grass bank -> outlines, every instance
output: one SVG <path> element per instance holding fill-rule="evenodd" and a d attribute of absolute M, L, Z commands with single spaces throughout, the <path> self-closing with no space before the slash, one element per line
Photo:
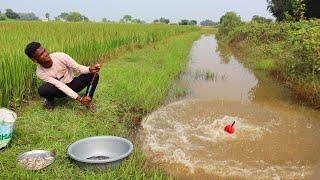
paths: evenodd
<path fill-rule="evenodd" d="M 149 167 L 142 152 L 136 145 L 133 153 L 118 169 L 107 171 L 89 171 L 83 170 L 78 167 L 68 159 L 66 150 L 68 145 L 73 142 L 82 138 L 99 135 L 112 135 L 124 137 L 129 137 L 132 127 L 139 123 L 142 117 L 162 104 L 172 83 L 186 66 L 188 59 L 188 55 L 193 41 L 197 39 L 200 35 L 200 31 L 195 31 L 162 40 L 137 51 L 128 53 L 107 63 L 100 72 L 100 82 L 95 95 L 94 102 L 98 108 L 96 113 L 89 112 L 80 107 L 76 102 L 67 99 L 63 99 L 57 102 L 58 106 L 53 112 L 48 112 L 42 109 L 42 104 L 39 100 L 35 100 L 25 107 L 20 108 L 17 112 L 18 116 L 15 129 L 11 143 L 4 151 L 0 153 L 0 179 L 51 179 L 55 178 L 70 179 L 86 178 L 89 179 L 166 179 L 170 178 L 154 167 Z M 37 171 L 28 171 L 16 164 L 16 159 L 19 154 L 34 149 L 56 149 L 58 154 L 55 163 L 43 170 Z"/>
<path fill-rule="evenodd" d="M 231 51 L 246 65 L 251 68 L 268 72 L 276 78 L 287 84 L 291 89 L 296 98 L 319 109 L 320 107 L 320 20 L 314 20 L 291 23 L 257 23 L 255 22 L 243 23 L 231 28 L 227 32 L 219 31 L 218 38 L 222 47 L 227 46 L 231 47 Z M 222 53 L 225 55 L 231 54 L 227 52 Z"/>

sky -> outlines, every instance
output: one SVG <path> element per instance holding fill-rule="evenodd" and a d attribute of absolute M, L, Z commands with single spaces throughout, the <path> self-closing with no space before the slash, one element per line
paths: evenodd
<path fill-rule="evenodd" d="M 105 17 L 109 20 L 115 21 L 119 21 L 124 15 L 128 14 L 135 18 L 143 20 L 147 22 L 151 22 L 155 19 L 162 17 L 168 18 L 172 22 L 178 22 L 182 19 L 193 19 L 199 22 L 203 20 L 208 19 L 215 21 L 219 21 L 220 17 L 228 11 L 234 11 L 239 15 L 240 15 L 243 21 L 250 21 L 253 15 L 260 15 L 268 18 L 272 18 L 271 14 L 266 10 L 267 4 L 266 0 L 0 0 L 0 11 L 3 12 L 8 8 L 12 9 L 16 12 L 22 12 L 26 13 L 33 12 L 40 18 L 44 18 L 46 12 L 49 12 L 51 19 L 57 16 L 62 12 L 68 12 L 75 11 L 79 12 L 87 17 L 91 20 L 100 21 Z"/>

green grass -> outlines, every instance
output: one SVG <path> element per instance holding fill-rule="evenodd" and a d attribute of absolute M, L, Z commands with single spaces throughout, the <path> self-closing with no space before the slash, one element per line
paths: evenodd
<path fill-rule="evenodd" d="M 274 64 L 272 60 L 268 59 L 263 59 L 259 61 L 257 61 L 254 63 L 254 67 L 255 69 L 268 70 L 272 69 L 274 66 Z"/>
<path fill-rule="evenodd" d="M 214 77 L 214 72 L 212 72 L 208 70 L 205 72 L 205 79 L 207 80 L 211 79 L 211 81 Z"/>
<path fill-rule="evenodd" d="M 210 70 L 197 70 L 194 75 L 194 79 L 199 79 L 210 80 L 214 80 L 215 74 L 215 73 Z"/>
<path fill-rule="evenodd" d="M 172 98 L 177 99 L 178 99 L 187 95 L 188 93 L 188 89 L 185 87 L 180 86 L 176 86 L 174 89 L 174 97 Z"/>
<path fill-rule="evenodd" d="M 129 138 L 133 126 L 137 124 L 146 113 L 150 112 L 162 104 L 173 82 L 178 76 L 181 71 L 186 67 L 189 52 L 192 42 L 200 36 L 199 30 L 194 32 L 167 39 L 151 45 L 146 48 L 133 52 L 129 52 L 122 56 L 107 63 L 100 72 L 100 81 L 95 94 L 94 101 L 98 108 L 96 113 L 89 112 L 82 108 L 74 100 L 62 99 L 57 102 L 58 105 L 53 112 L 49 112 L 42 109 L 42 102 L 37 99 L 17 111 L 18 117 L 12 140 L 9 146 L 4 151 L 0 153 L 0 179 L 79 179 L 164 179 L 173 178 L 167 176 L 160 170 L 155 167 L 151 167 L 146 163 L 145 156 L 139 147 L 134 142 L 134 152 L 121 166 L 113 170 L 107 171 L 92 171 L 82 170 L 68 159 L 67 154 L 67 149 L 68 145 L 75 141 L 85 137 L 101 135 L 114 135 Z M 58 154 L 55 163 L 44 169 L 39 171 L 28 171 L 16 164 L 16 158 L 20 153 L 35 149 L 44 149 L 51 150 L 56 149 Z"/>

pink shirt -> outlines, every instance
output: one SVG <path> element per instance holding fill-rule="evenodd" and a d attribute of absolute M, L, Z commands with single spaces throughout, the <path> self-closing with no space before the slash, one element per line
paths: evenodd
<path fill-rule="evenodd" d="M 90 68 L 79 64 L 68 55 L 64 53 L 60 52 L 55 52 L 57 53 L 51 53 L 50 56 L 53 62 L 53 63 L 52 67 L 48 68 L 44 68 L 39 63 L 37 66 L 36 74 L 40 79 L 44 81 L 52 84 L 55 86 L 67 95 L 74 99 L 76 99 L 78 95 L 78 94 L 71 89 L 65 84 L 72 81 L 74 77 L 73 70 L 79 73 L 84 74 L 90 73 L 89 69 Z"/>

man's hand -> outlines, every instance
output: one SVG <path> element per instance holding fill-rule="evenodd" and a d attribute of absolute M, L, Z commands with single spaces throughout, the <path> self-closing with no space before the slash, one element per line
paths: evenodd
<path fill-rule="evenodd" d="M 100 71 L 101 65 L 102 64 L 96 64 L 94 65 L 93 65 L 89 67 L 89 71 L 92 73 L 96 73 Z"/>
<path fill-rule="evenodd" d="M 79 95 L 76 99 L 83 105 L 85 106 L 89 106 L 91 102 L 91 98 L 88 96 L 80 97 Z"/>

